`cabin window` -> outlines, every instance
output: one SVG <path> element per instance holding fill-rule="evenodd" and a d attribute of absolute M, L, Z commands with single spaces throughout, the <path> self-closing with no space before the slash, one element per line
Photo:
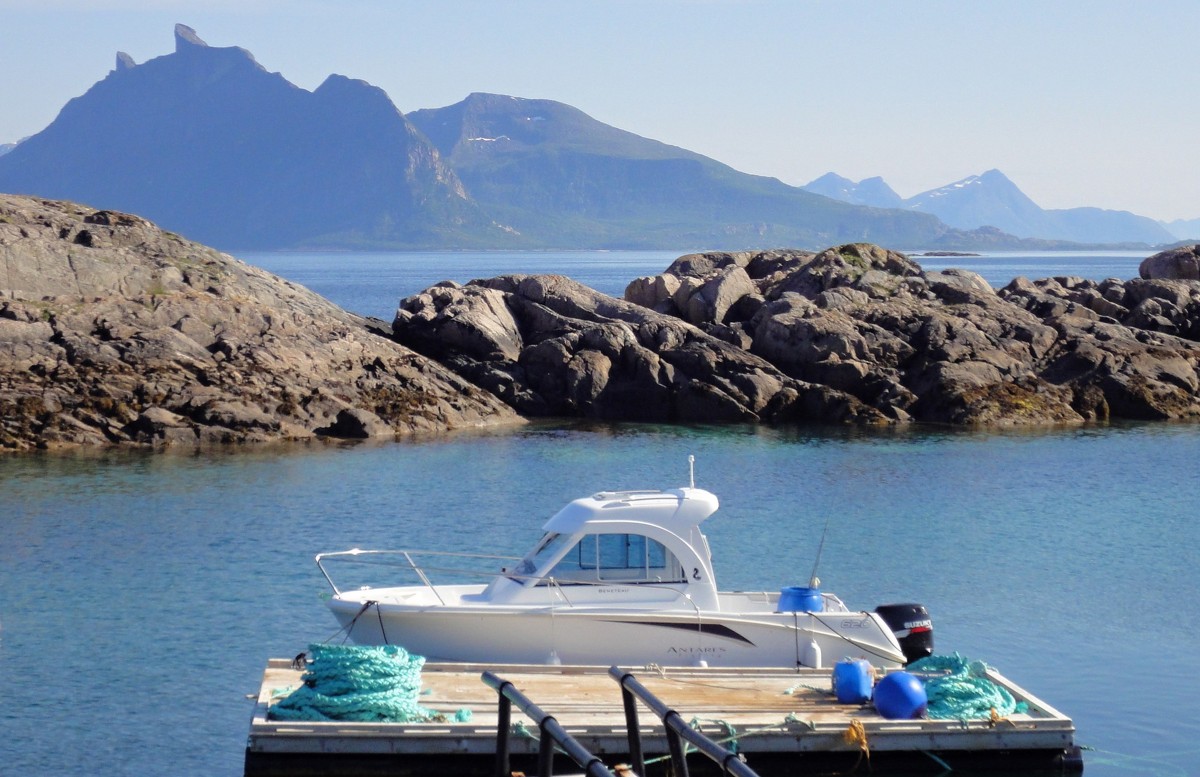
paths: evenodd
<path fill-rule="evenodd" d="M 559 582 L 641 582 L 650 583 L 683 581 L 681 566 L 660 542 L 641 535 L 625 534 L 586 535 L 573 547 L 549 574 Z"/>

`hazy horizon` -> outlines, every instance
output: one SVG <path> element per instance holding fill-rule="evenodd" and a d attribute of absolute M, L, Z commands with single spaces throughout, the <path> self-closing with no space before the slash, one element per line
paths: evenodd
<path fill-rule="evenodd" d="M 1177 0 L 1138 5 L 1070 0 L 1050 5 L 1023 0 L 1003 4 L 820 2 L 777 0 L 677 0 L 558 3 L 542 0 L 504 4 L 457 0 L 442 3 L 302 0 L 218 0 L 200 5 L 174 0 L 118 0 L 100 7 L 85 0 L 0 0 L 0 66 L 9 77 L 0 80 L 0 144 L 41 132 L 69 100 L 82 94 L 111 70 L 118 50 L 140 62 L 173 52 L 172 26 L 186 23 L 212 46 L 240 46 L 252 52 L 263 67 L 310 91 L 333 72 L 383 87 L 402 112 L 450 105 L 477 91 L 565 102 L 612 126 L 709 156 L 744 172 L 772 176 L 799 187 L 830 171 L 855 181 L 879 175 L 905 198 L 996 168 L 1043 208 L 1099 207 L 1167 221 L 1200 218 L 1200 156 L 1190 132 L 1200 108 L 1182 98 L 1200 87 L 1200 72 L 1189 61 L 1193 31 L 1200 26 L 1200 5 Z"/>

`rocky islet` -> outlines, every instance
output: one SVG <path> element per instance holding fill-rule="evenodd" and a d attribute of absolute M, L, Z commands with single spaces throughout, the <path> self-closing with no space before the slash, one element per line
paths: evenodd
<path fill-rule="evenodd" d="M 1144 260 L 1139 279 L 1093 281 L 1076 278 L 1016 279 L 998 292 L 969 270 L 928 271 L 903 254 L 868 244 L 849 244 L 818 252 L 791 250 L 703 253 L 680 257 L 660 274 L 631 281 L 622 300 L 607 296 L 562 276 L 502 276 L 461 285 L 447 281 L 403 300 L 391 326 L 351 314 L 307 290 L 127 214 L 36 198 L 0 195 L 0 446 L 11 449 L 84 445 L 189 445 L 317 438 L 375 438 L 519 422 L 526 416 L 667 422 L 719 422 L 1006 425 L 1074 424 L 1116 418 L 1189 420 L 1200 413 L 1200 246 L 1172 249 Z"/>
<path fill-rule="evenodd" d="M 1093 282 L 1077 278 L 1017 279 L 998 292 L 970 270 L 925 271 L 903 254 L 867 244 L 849 244 L 822 251 L 766 251 L 694 254 L 679 258 L 661 274 L 634 280 L 619 301 L 558 276 L 508 276 L 467 284 L 443 284 L 403 300 L 393 326 L 397 340 L 441 362 L 525 414 L 651 421 L 807 421 L 891 424 L 915 421 L 964 425 L 1026 425 L 1071 424 L 1115 418 L 1178 419 L 1200 416 L 1200 281 L 1195 280 L 1196 247 L 1147 258 L 1140 279 Z"/>

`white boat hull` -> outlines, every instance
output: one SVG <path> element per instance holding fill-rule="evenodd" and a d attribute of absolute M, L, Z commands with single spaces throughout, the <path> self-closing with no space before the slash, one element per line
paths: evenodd
<path fill-rule="evenodd" d="M 352 642 L 360 644 L 395 644 L 430 660 L 479 663 L 549 663 L 638 666 L 648 665 L 687 666 L 703 662 L 710 666 L 763 667 L 829 666 L 844 657 L 865 658 L 876 666 L 901 666 L 906 660 L 887 625 L 873 612 L 774 613 L 767 612 L 744 615 L 717 612 L 643 611 L 614 608 L 545 607 L 541 608 L 409 606 L 335 598 L 328 603 Z"/>

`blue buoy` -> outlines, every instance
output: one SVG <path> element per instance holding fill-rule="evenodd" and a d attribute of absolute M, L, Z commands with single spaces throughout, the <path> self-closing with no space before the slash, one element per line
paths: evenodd
<path fill-rule="evenodd" d="M 793 586 L 782 588 L 777 611 L 781 612 L 821 612 L 823 608 L 823 599 L 820 588 Z"/>
<path fill-rule="evenodd" d="M 863 704 L 871 698 L 872 692 L 872 674 L 870 664 L 864 659 L 847 659 L 840 660 L 835 666 L 832 675 L 832 685 L 834 693 L 839 703 L 848 704 Z"/>
<path fill-rule="evenodd" d="M 923 682 L 913 674 L 901 671 L 887 674 L 874 688 L 874 705 L 879 714 L 888 719 L 916 719 L 924 716 L 928 700 Z"/>

